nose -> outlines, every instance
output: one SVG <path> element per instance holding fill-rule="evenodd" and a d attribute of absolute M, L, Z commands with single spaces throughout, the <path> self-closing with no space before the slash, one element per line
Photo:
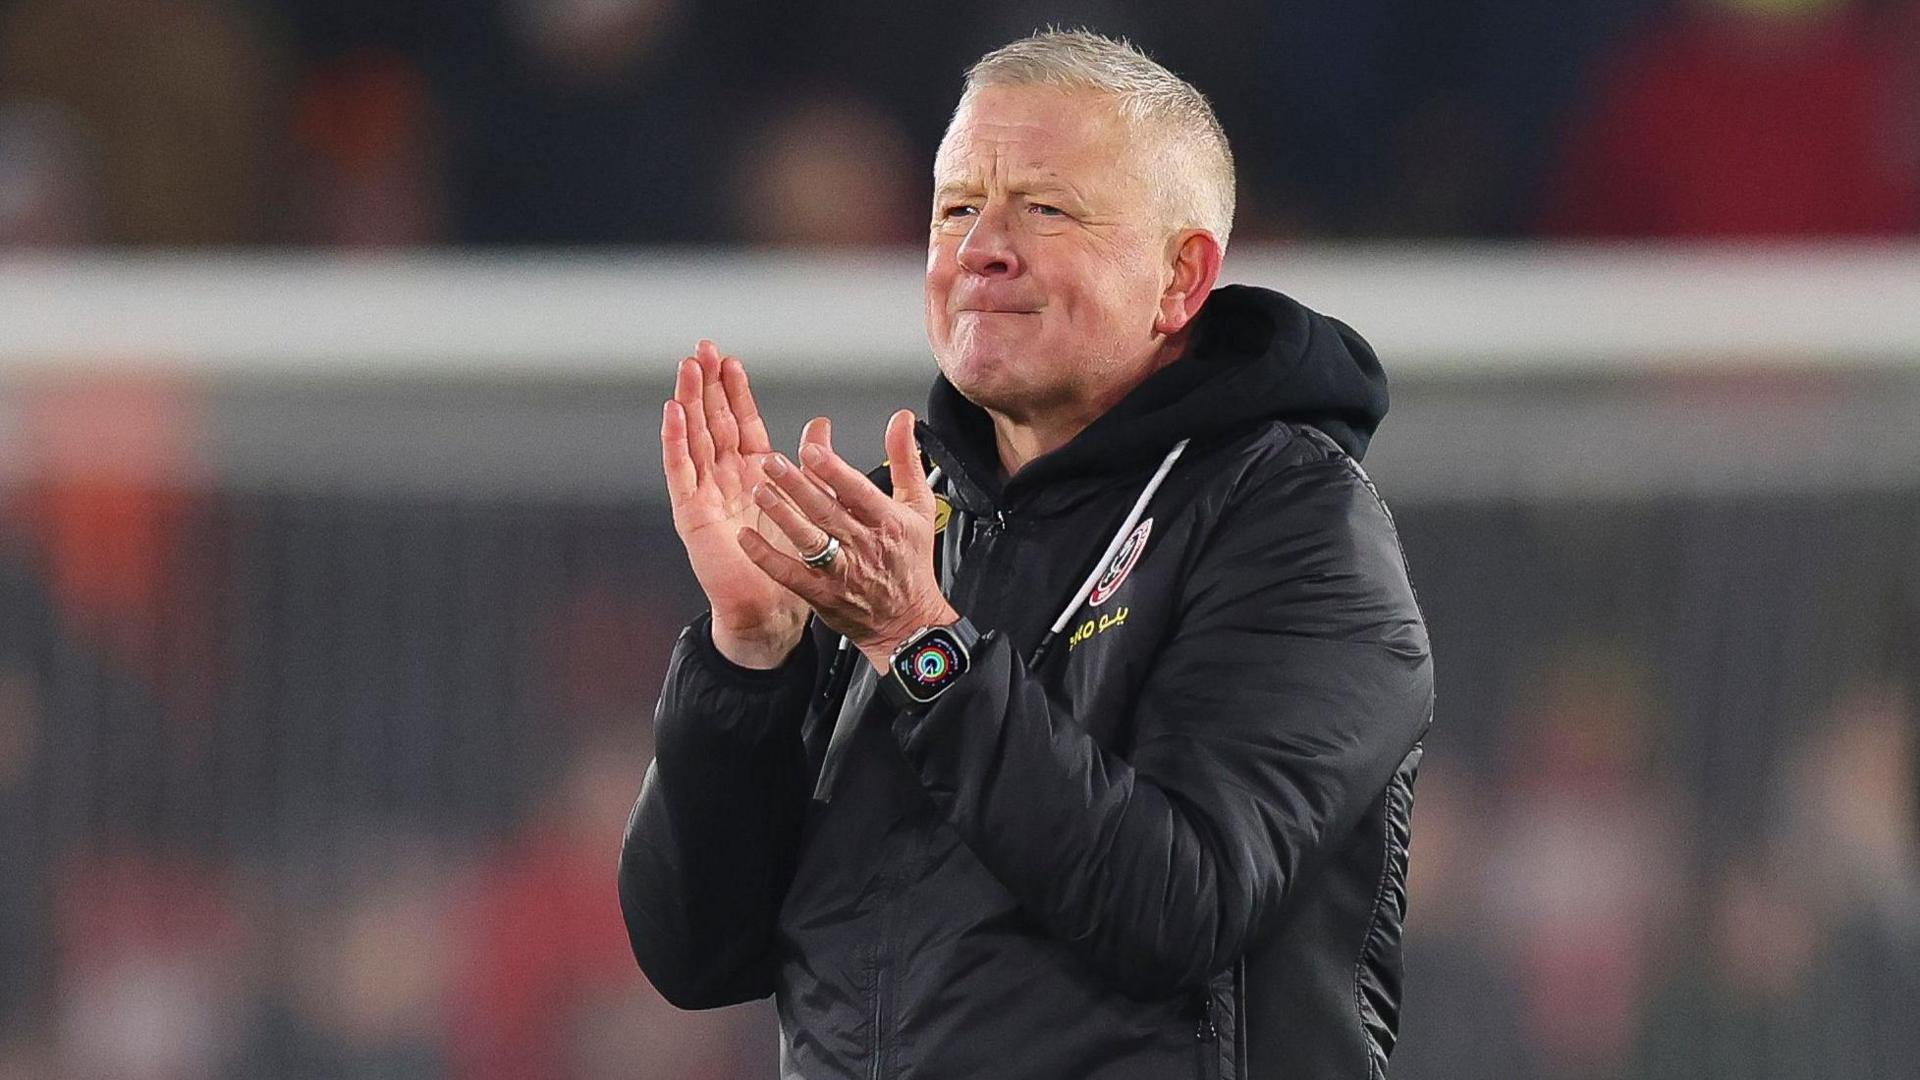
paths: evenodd
<path fill-rule="evenodd" d="M 956 259 L 961 267 L 972 274 L 990 277 L 1010 277 L 1019 275 L 1021 264 L 1015 249 L 1014 239 L 1003 209 L 987 206 L 978 211 L 956 251 Z"/>

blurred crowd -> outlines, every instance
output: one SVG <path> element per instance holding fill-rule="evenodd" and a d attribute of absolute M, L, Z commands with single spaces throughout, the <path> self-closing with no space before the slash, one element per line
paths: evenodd
<path fill-rule="evenodd" d="M 1173 5 L 1131 0 L 999 0 L 946 11 L 868 0 L 791 5 L 709 0 L 0 0 L 0 246 L 183 245 L 868 245 L 918 241 L 931 159 L 966 65 L 989 48 L 1051 22 L 1129 35 L 1213 98 L 1239 155 L 1242 207 L 1236 235 L 1250 239 L 1482 237 L 1878 237 L 1920 231 L 1920 1 L 1900 0 L 1466 0 L 1460 3 L 1212 0 Z"/>
<path fill-rule="evenodd" d="M 1909 1075 L 1920 1046 L 1909 1014 L 1920 997 L 1920 776 L 1914 768 L 1919 717 L 1907 687 L 1869 681 L 1851 689 L 1781 752 L 1777 771 L 1750 779 L 1767 794 L 1758 828 L 1735 807 L 1712 805 L 1671 755 L 1675 732 L 1647 695 L 1642 675 L 1581 662 L 1539 673 L 1532 707 L 1509 720 L 1515 748 L 1489 791 L 1467 780 L 1472 770 L 1441 765 L 1420 779 L 1407 946 L 1412 979 L 1397 1075 L 1458 1080 L 1535 1077 L 1563 1080 L 1745 1078 L 1893 1078 Z"/>
<path fill-rule="evenodd" d="M 263 493 L 179 484 L 176 470 L 194 421 L 191 399 L 166 383 L 134 378 L 35 392 L 7 449 L 30 458 L 28 475 L 0 489 L 0 1080 L 215 1080 L 247 1078 L 514 1080 L 648 1076 L 716 1080 L 767 1075 L 775 1056 L 767 1009 L 681 1017 L 645 985 L 629 953 L 613 887 L 614 857 L 651 751 L 650 713 L 672 637 L 692 597 L 674 561 L 637 557 L 667 526 L 650 507 L 490 505 Z"/>

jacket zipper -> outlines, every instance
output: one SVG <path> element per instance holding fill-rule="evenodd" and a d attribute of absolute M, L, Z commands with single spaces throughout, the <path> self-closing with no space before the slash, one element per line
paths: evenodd
<path fill-rule="evenodd" d="M 880 899 L 878 939 L 873 948 L 874 979 L 872 1013 L 872 1057 L 869 1069 L 869 1080 L 886 1080 L 894 1072 L 889 1062 L 892 1015 L 889 980 L 893 951 L 891 945 L 895 928 L 895 910 L 906 885 L 907 867 L 918 858 L 915 838 L 890 841 L 891 856 L 895 861 L 878 884 Z"/>
<path fill-rule="evenodd" d="M 890 1018 L 887 978 L 890 961 L 889 937 L 892 930 L 894 904 L 904 887 L 904 873 L 897 868 L 879 884 L 882 904 L 879 939 L 873 950 L 873 998 L 871 1014 L 872 1052 L 868 1075 L 870 1080 L 886 1080 L 888 1069 Z M 986 535 L 990 538 L 1005 531 L 1007 520 L 1004 512 L 996 511 L 993 517 L 982 522 Z M 964 545 L 966 553 L 971 553 L 975 543 L 970 542 Z M 957 593 L 957 572 L 950 579 L 956 584 L 950 587 Z M 995 549 L 991 544 L 988 551 L 989 562 Z"/>
<path fill-rule="evenodd" d="M 970 583 L 992 580 L 994 566 L 998 561 L 1003 539 L 1008 531 L 1008 518 L 1004 511 L 994 510 L 990 516 L 982 515 L 969 523 L 969 527 L 978 530 L 968 539 L 961 563 L 968 567 L 968 579 Z M 957 573 L 954 579 L 954 594 L 961 592 Z"/>
<path fill-rule="evenodd" d="M 1233 1029 L 1234 1043 L 1232 1056 L 1235 1067 L 1234 1077 L 1239 1078 L 1251 1077 L 1246 1018 L 1249 1014 L 1246 1005 L 1246 961 L 1244 957 L 1237 962 L 1234 970 L 1233 989 Z"/>
<path fill-rule="evenodd" d="M 886 1022 L 884 1004 L 886 992 L 886 965 L 883 957 L 875 969 L 875 991 L 872 1018 L 874 1034 L 874 1048 L 869 1076 L 871 1080 L 884 1080 L 883 1066 L 886 1050 Z"/>
<path fill-rule="evenodd" d="M 1204 1080 L 1218 1080 L 1218 1038 L 1219 1034 L 1213 1015 L 1213 1000 L 1209 991 L 1202 999 L 1200 1017 L 1196 1027 L 1195 1040 L 1197 1063 L 1197 1076 Z"/>

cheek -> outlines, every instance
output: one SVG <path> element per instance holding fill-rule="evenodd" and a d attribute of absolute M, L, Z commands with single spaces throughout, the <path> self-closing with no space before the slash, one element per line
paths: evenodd
<path fill-rule="evenodd" d="M 1158 278 L 1151 261 L 1140 252 L 1128 249 L 1115 249 L 1105 258 L 1086 266 L 1085 287 L 1079 297 L 1084 319 L 1090 323 L 1098 321 L 1099 329 L 1090 331 L 1112 340 L 1132 340 L 1150 329 L 1158 310 Z"/>
<path fill-rule="evenodd" d="M 947 298 L 955 278 L 950 257 L 936 243 L 929 246 L 927 267 L 924 282 L 924 311 L 927 333 L 936 342 L 946 339 L 948 327 L 946 312 Z"/>
<path fill-rule="evenodd" d="M 1113 268 L 1094 257 L 1056 266 L 1057 272 L 1047 291 L 1050 299 L 1046 315 L 1052 330 L 1083 336 L 1100 334 L 1100 328 L 1111 316 L 1111 310 L 1123 303 L 1118 291 L 1124 284 L 1114 275 Z"/>

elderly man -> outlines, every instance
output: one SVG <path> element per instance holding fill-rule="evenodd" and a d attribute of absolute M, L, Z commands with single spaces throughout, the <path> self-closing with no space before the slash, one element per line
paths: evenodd
<path fill-rule="evenodd" d="M 618 881 L 635 957 L 670 1002 L 697 1009 L 774 995 L 783 1028 L 783 1076 L 1072 1080 L 1381 1077 L 1396 1033 L 1412 782 L 1432 704 L 1428 643 L 1390 517 L 1356 462 L 1387 407 L 1384 379 L 1370 348 L 1349 328 L 1264 289 L 1214 287 L 1233 212 L 1232 162 L 1224 135 L 1199 92 L 1127 45 L 1087 33 L 1044 33 L 992 52 L 974 67 L 937 157 L 926 281 L 927 331 L 940 369 L 924 425 L 902 410 L 886 428 L 887 467 L 871 480 L 840 457 L 823 418 L 808 424 L 795 462 L 773 451 L 741 365 L 706 342 L 682 366 L 662 423 L 663 460 L 677 529 L 712 607 L 678 641 L 657 714 L 657 753 L 630 821 Z"/>

